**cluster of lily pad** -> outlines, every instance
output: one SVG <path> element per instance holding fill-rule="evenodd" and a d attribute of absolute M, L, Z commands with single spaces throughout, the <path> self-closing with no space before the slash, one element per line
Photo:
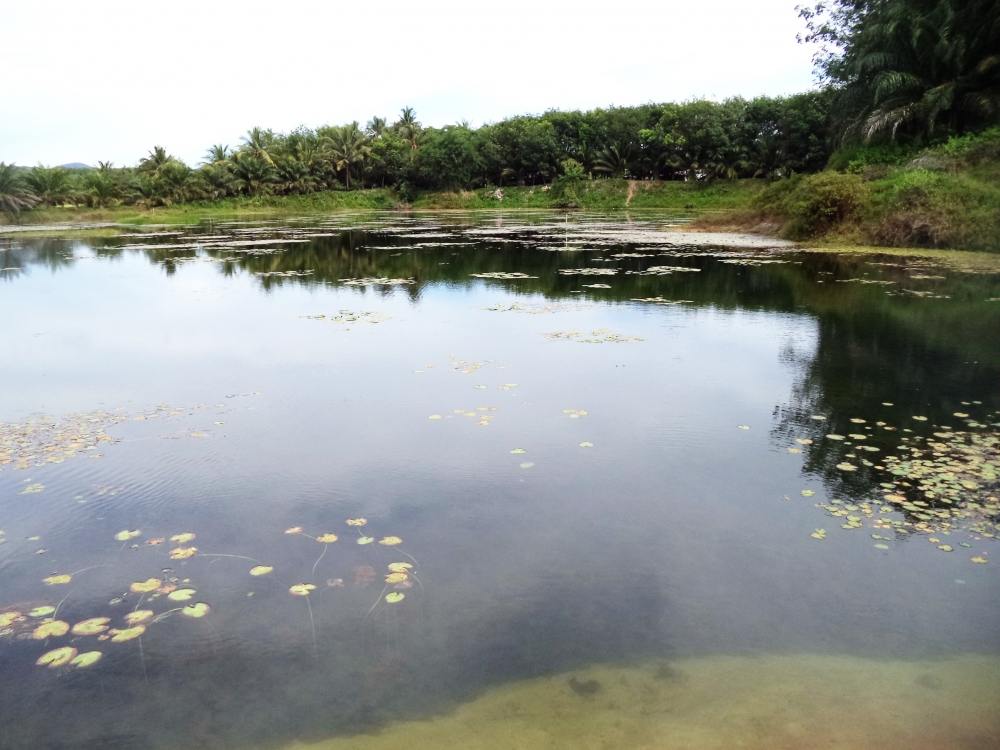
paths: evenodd
<path fill-rule="evenodd" d="M 385 586 L 372 610 L 382 600 L 389 604 L 400 603 L 405 597 L 404 590 L 412 587 L 412 580 L 416 580 L 412 561 L 389 562 L 385 579 Z M 393 535 L 383 536 L 378 539 L 363 532 L 368 523 L 368 519 L 361 517 L 346 519 L 345 524 L 357 533 L 353 541 L 358 545 L 364 546 L 372 544 L 378 544 L 388 548 L 399 547 L 403 542 L 401 537 Z M 285 535 L 300 536 L 325 546 L 313 569 L 313 574 L 326 551 L 326 546 L 337 542 L 341 539 L 337 533 L 327 531 L 314 535 L 308 534 L 301 525 L 285 529 Z M 289 586 L 288 591 L 290 595 L 298 597 L 308 597 L 318 588 L 317 584 L 310 582 L 299 582 Z M 252 570 L 250 575 L 262 575 L 270 573 L 273 569 L 267 568 L 256 573 Z"/>
<path fill-rule="evenodd" d="M 953 552 L 957 547 L 972 548 L 972 543 L 996 540 L 1000 534 L 1000 439 L 999 422 L 981 422 L 963 411 L 952 414 L 963 426 L 935 425 L 933 434 L 920 435 L 905 427 L 896 451 L 875 458 L 878 448 L 863 443 L 871 433 L 827 434 L 826 439 L 841 443 L 848 448 L 837 468 L 844 472 L 857 471 L 859 464 L 883 475 L 879 498 L 850 501 L 835 499 L 819 505 L 846 530 L 869 528 L 877 549 L 888 549 L 890 541 L 914 535 L 924 536 L 942 552 Z M 982 551 L 970 556 L 971 563 L 988 563 L 988 552 Z M 873 426 L 895 433 L 898 428 L 879 420 Z M 817 529 L 810 535 L 819 541 L 826 537 L 826 529 Z M 953 544 L 948 538 L 960 532 L 967 538 Z M 914 422 L 927 423 L 928 417 L 914 414 Z M 797 438 L 800 445 L 813 445 L 811 438 Z M 866 419 L 852 418 L 854 424 L 865 424 Z M 967 409 L 980 402 L 962 402 Z M 873 458 L 862 457 L 861 450 Z M 995 420 L 1000 414 L 994 413 L 990 418 Z"/>
<path fill-rule="evenodd" d="M 100 410 L 74 413 L 58 418 L 43 416 L 34 417 L 23 422 L 0 422 L 0 472 L 7 466 L 21 470 L 55 464 L 77 457 L 102 458 L 100 446 L 111 443 L 115 440 L 106 430 L 112 426 L 131 421 L 140 422 L 178 416 L 213 407 L 201 406 L 186 409 L 165 405 L 130 414 L 123 410 Z M 36 482 L 28 489 L 22 489 L 23 494 L 43 491 L 44 485 Z"/>
<path fill-rule="evenodd" d="M 632 270 L 625 271 L 628 275 L 654 275 L 658 276 L 671 275 L 675 273 L 694 272 L 700 272 L 701 268 L 686 266 L 676 266 L 654 265 L 640 271 Z"/>
<path fill-rule="evenodd" d="M 357 278 L 342 278 L 338 280 L 346 286 L 358 287 L 377 286 L 400 286 L 413 285 L 417 283 L 415 279 L 411 278 L 366 277 L 361 277 Z"/>
<path fill-rule="evenodd" d="M 148 627 L 177 613 L 188 618 L 199 619 L 210 611 L 208 603 L 193 600 L 197 592 L 189 579 L 165 574 L 129 583 L 129 592 L 140 595 L 137 604 L 116 623 L 108 616 L 96 616 L 83 619 L 73 624 L 57 617 L 66 596 L 57 605 L 41 604 L 23 612 L 14 608 L 0 612 L 0 635 L 42 641 L 47 645 L 54 639 L 71 638 L 70 642 L 44 652 L 35 662 L 39 666 L 50 668 L 82 668 L 92 666 L 103 658 L 102 650 L 85 647 L 80 639 L 91 638 L 98 642 L 123 643 L 139 638 L 146 633 Z M 172 535 L 169 540 L 176 546 L 169 553 L 170 559 L 186 559 L 196 553 L 196 548 L 187 545 L 196 538 L 193 531 Z M 54 573 L 42 579 L 43 584 L 50 587 L 62 587 L 71 583 L 75 576 L 90 569 L 69 573 Z M 150 608 L 140 608 L 144 602 L 149 604 L 161 597 L 179 605 L 158 613 Z M 122 530 L 115 535 L 115 540 L 126 543 L 142 534 L 140 530 Z M 157 546 L 165 542 L 165 538 L 153 538 L 146 541 L 147 546 Z M 124 600 L 117 596 L 110 604 L 119 604 Z"/>
<path fill-rule="evenodd" d="M 565 340 L 586 343 L 598 344 L 603 343 L 623 343 L 640 342 L 644 340 L 640 337 L 619 334 L 605 328 L 598 328 L 589 332 L 571 331 L 559 331 L 544 333 L 545 337 L 552 340 Z"/>
<path fill-rule="evenodd" d="M 537 279 L 539 277 L 519 272 L 483 272 L 470 274 L 470 276 L 476 278 L 489 279 L 512 280 Z"/>
<path fill-rule="evenodd" d="M 69 640 L 42 653 L 35 662 L 39 666 L 53 669 L 64 668 L 77 669 L 93 666 L 103 658 L 103 650 L 89 646 L 90 641 L 117 644 L 140 639 L 150 627 L 176 614 L 186 618 L 199 619 L 211 612 L 210 604 L 196 599 L 198 592 L 190 578 L 177 576 L 166 568 L 161 575 L 133 581 L 128 586 L 129 594 L 139 596 L 132 610 L 119 617 L 105 615 L 91 616 L 73 623 L 58 616 L 68 594 L 55 604 L 39 603 L 28 609 L 0 609 L 0 637 L 41 641 L 47 646 L 60 639 Z M 194 545 L 198 535 L 188 530 L 168 536 L 143 538 L 141 529 L 123 529 L 112 536 L 114 540 L 134 549 L 165 547 L 169 560 L 186 561 L 198 556 L 243 559 L 255 563 L 246 572 L 252 577 L 270 576 L 276 567 L 242 555 L 203 553 Z M 402 552 L 412 562 L 396 561 L 389 563 L 385 577 L 385 588 L 378 598 L 389 604 L 400 603 L 416 578 L 413 558 Z M 346 525 L 358 534 L 354 540 L 357 545 L 377 544 L 387 548 L 398 548 L 404 540 L 394 534 L 376 538 L 363 532 L 369 521 L 361 517 L 346 519 Z M 301 526 L 285 529 L 284 534 L 305 537 L 324 547 L 313 568 L 314 575 L 327 547 L 340 539 L 338 534 L 327 531 L 314 535 L 308 534 Z M 69 585 L 78 576 L 101 565 L 72 572 L 56 572 L 44 577 L 41 582 L 46 587 L 60 589 Z M 307 597 L 317 587 L 312 582 L 290 584 L 288 591 L 293 596 Z M 158 598 L 168 602 L 168 608 L 157 611 L 154 604 Z M 126 595 L 112 598 L 109 604 L 116 607 L 125 601 Z"/>
<path fill-rule="evenodd" d="M 376 311 L 354 311 L 342 309 L 338 313 L 329 315 L 321 314 L 306 315 L 301 317 L 311 320 L 328 320 L 336 323 L 349 324 L 358 323 L 377 324 L 390 319 L 390 316 Z"/>

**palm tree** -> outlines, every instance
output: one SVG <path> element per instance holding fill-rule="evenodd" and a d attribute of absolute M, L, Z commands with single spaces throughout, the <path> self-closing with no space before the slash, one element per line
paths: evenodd
<path fill-rule="evenodd" d="M 204 157 L 204 164 L 215 164 L 226 161 L 230 155 L 228 145 L 216 144 L 211 146 L 210 146 Z"/>
<path fill-rule="evenodd" d="M 845 84 L 837 109 L 844 114 L 843 130 L 846 135 L 859 135 L 866 140 L 884 136 L 894 139 L 899 132 L 931 136 L 940 131 L 960 133 L 974 126 L 1000 122 L 1000 5 L 994 0 L 894 0 L 890 2 L 860 2 L 856 0 L 838 0 L 827 17 L 820 15 L 822 8 L 806 12 L 812 40 L 831 41 L 844 49 L 842 56 L 830 54 L 819 65 L 829 79 Z"/>
<path fill-rule="evenodd" d="M 614 145 L 599 152 L 593 162 L 593 170 L 607 174 L 614 177 L 626 177 L 629 173 L 629 169 L 632 158 L 632 150 L 631 145 L 627 144 L 622 146 Z"/>
<path fill-rule="evenodd" d="M 273 167 L 275 162 L 271 152 L 275 144 L 274 133 L 270 130 L 264 130 L 258 127 L 253 127 L 243 139 L 244 149 Z"/>
<path fill-rule="evenodd" d="M 40 201 L 50 205 L 57 205 L 63 203 L 69 198 L 70 190 L 70 176 L 68 170 L 60 167 L 48 168 L 40 165 L 30 170 L 24 177 L 24 181 Z"/>
<path fill-rule="evenodd" d="M 325 139 L 324 146 L 336 170 L 345 170 L 345 186 L 350 190 L 351 182 L 351 167 L 360 165 L 370 154 L 368 140 L 356 122 L 333 129 Z"/>
<path fill-rule="evenodd" d="M 0 162 L 0 210 L 16 216 L 21 210 L 29 209 L 38 203 L 38 198 L 25 184 L 20 173 L 14 165 L 10 165 Z"/>
<path fill-rule="evenodd" d="M 240 189 L 244 192 L 252 195 L 269 192 L 270 184 L 274 181 L 275 175 L 273 166 L 262 158 L 250 152 L 235 152 L 232 159 L 233 167 L 233 174 Z"/>
<path fill-rule="evenodd" d="M 388 127 L 387 123 L 385 119 L 377 116 L 374 116 L 366 125 L 365 131 L 368 136 L 373 138 L 381 136 Z"/>
<path fill-rule="evenodd" d="M 234 177 L 232 164 L 226 161 L 207 164 L 198 170 L 197 176 L 199 192 L 205 197 L 214 200 L 226 197 L 238 191 L 237 179 Z"/>
<path fill-rule="evenodd" d="M 158 173 L 169 162 L 174 161 L 174 157 L 168 154 L 162 146 L 154 146 L 147 156 L 140 160 L 138 169 L 143 172 L 154 173 Z"/>
<path fill-rule="evenodd" d="M 415 110 L 411 107 L 407 106 L 402 108 L 399 119 L 393 126 L 397 133 L 410 144 L 411 149 L 417 149 L 417 141 L 421 131 L 421 125 L 416 119 Z"/>

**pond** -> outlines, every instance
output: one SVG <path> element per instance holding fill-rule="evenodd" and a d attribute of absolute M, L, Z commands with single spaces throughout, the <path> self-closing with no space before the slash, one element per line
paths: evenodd
<path fill-rule="evenodd" d="M 367 213 L 32 237 L 12 233 L 0 239 L 0 632 L 0 747 L 411 748 L 619 748 L 986 747 L 1000 744 L 1000 258 L 958 253 L 832 253 L 763 239 L 677 232 L 672 216 Z"/>

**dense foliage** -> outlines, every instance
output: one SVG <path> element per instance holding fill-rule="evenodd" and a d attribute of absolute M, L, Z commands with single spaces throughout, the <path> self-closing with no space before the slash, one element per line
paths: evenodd
<path fill-rule="evenodd" d="M 816 6 L 799 9 L 809 29 L 805 38 L 821 46 L 816 61 L 822 77 L 838 91 L 833 111 L 840 131 L 848 139 L 914 141 L 961 133 L 1000 123 L 1000 3 L 992 0 L 822 0 Z"/>
<path fill-rule="evenodd" d="M 707 101 L 565 112 L 551 111 L 539 116 L 518 116 L 474 129 L 466 124 L 423 128 L 412 109 L 406 107 L 393 124 L 374 117 L 363 130 L 358 123 L 299 129 L 285 135 L 256 127 L 246 133 L 239 146 L 212 145 L 199 166 L 193 169 L 158 145 L 134 168 L 116 168 L 107 162 L 87 171 L 38 166 L 21 172 L 17 180 L 32 199 L 9 205 L 12 211 L 32 204 L 105 206 L 124 204 L 151 206 L 230 197 L 305 194 L 317 191 L 392 186 L 407 200 L 421 190 L 546 184 L 564 176 L 568 181 L 609 177 L 636 179 L 688 180 L 785 175 L 822 168 L 828 158 L 826 128 L 829 95 L 820 91 L 787 97 Z"/>

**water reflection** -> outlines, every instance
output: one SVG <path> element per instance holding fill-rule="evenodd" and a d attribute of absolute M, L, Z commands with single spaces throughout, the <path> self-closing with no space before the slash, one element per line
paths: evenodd
<path fill-rule="evenodd" d="M 1 301 L 5 319 L 0 417 L 19 426 L 33 413 L 114 412 L 100 460 L 83 446 L 57 464 L 33 459 L 29 467 L 3 464 L 0 563 L 4 611 L 59 604 L 59 618 L 121 617 L 141 604 L 129 584 L 152 576 L 195 588 L 212 609 L 205 618 L 167 617 L 137 643 L 97 643 L 106 656 L 88 672 L 37 668 L 40 642 L 9 636 L 0 642 L 0 706 L 18 721 L 0 723 L 2 746 L 265 746 L 352 733 L 449 709 L 502 684 L 604 664 L 667 666 L 726 655 L 818 654 L 901 660 L 1000 650 L 995 563 L 973 565 L 970 556 L 991 554 L 996 518 L 988 476 L 977 488 L 978 520 L 960 519 L 949 530 L 953 553 L 941 552 L 919 529 L 887 551 L 873 547 L 879 517 L 918 525 L 928 508 L 878 510 L 890 473 L 881 460 L 937 431 L 995 433 L 1000 367 L 1000 277 L 943 263 L 682 243 L 670 239 L 659 220 L 620 222 L 605 217 L 502 219 L 448 215 L 408 219 L 379 215 L 263 224 L 226 224 L 83 241 L 17 238 L 6 243 Z M 421 581 L 398 604 L 376 606 L 394 549 L 358 543 L 344 519 L 366 516 L 375 537 L 398 533 Z M 836 499 L 877 508 L 854 532 L 820 507 Z M 170 561 L 168 545 L 145 544 L 187 530 L 197 533 L 193 558 Z M 597 330 L 642 339 L 594 344 L 546 333 Z M 340 536 L 319 559 L 319 543 L 283 532 L 294 526 Z M 69 598 L 40 583 L 45 576 L 94 567 L 68 583 Z M 275 568 L 272 576 L 250 577 L 251 560 L 209 555 L 241 555 Z M 307 603 L 287 592 L 297 581 L 317 584 Z M 620 718 L 641 733 L 653 727 L 623 709 Z M 133 550 L 114 536 L 139 529 Z M 597 275 L 559 273 L 580 268 L 617 270 Z M 808 535 L 820 524 L 831 530 L 821 543 Z M 525 274 L 517 280 L 472 277 L 483 274 Z M 723 721 L 721 711 L 701 716 L 702 725 Z M 648 274 L 661 266 L 698 270 Z"/>

